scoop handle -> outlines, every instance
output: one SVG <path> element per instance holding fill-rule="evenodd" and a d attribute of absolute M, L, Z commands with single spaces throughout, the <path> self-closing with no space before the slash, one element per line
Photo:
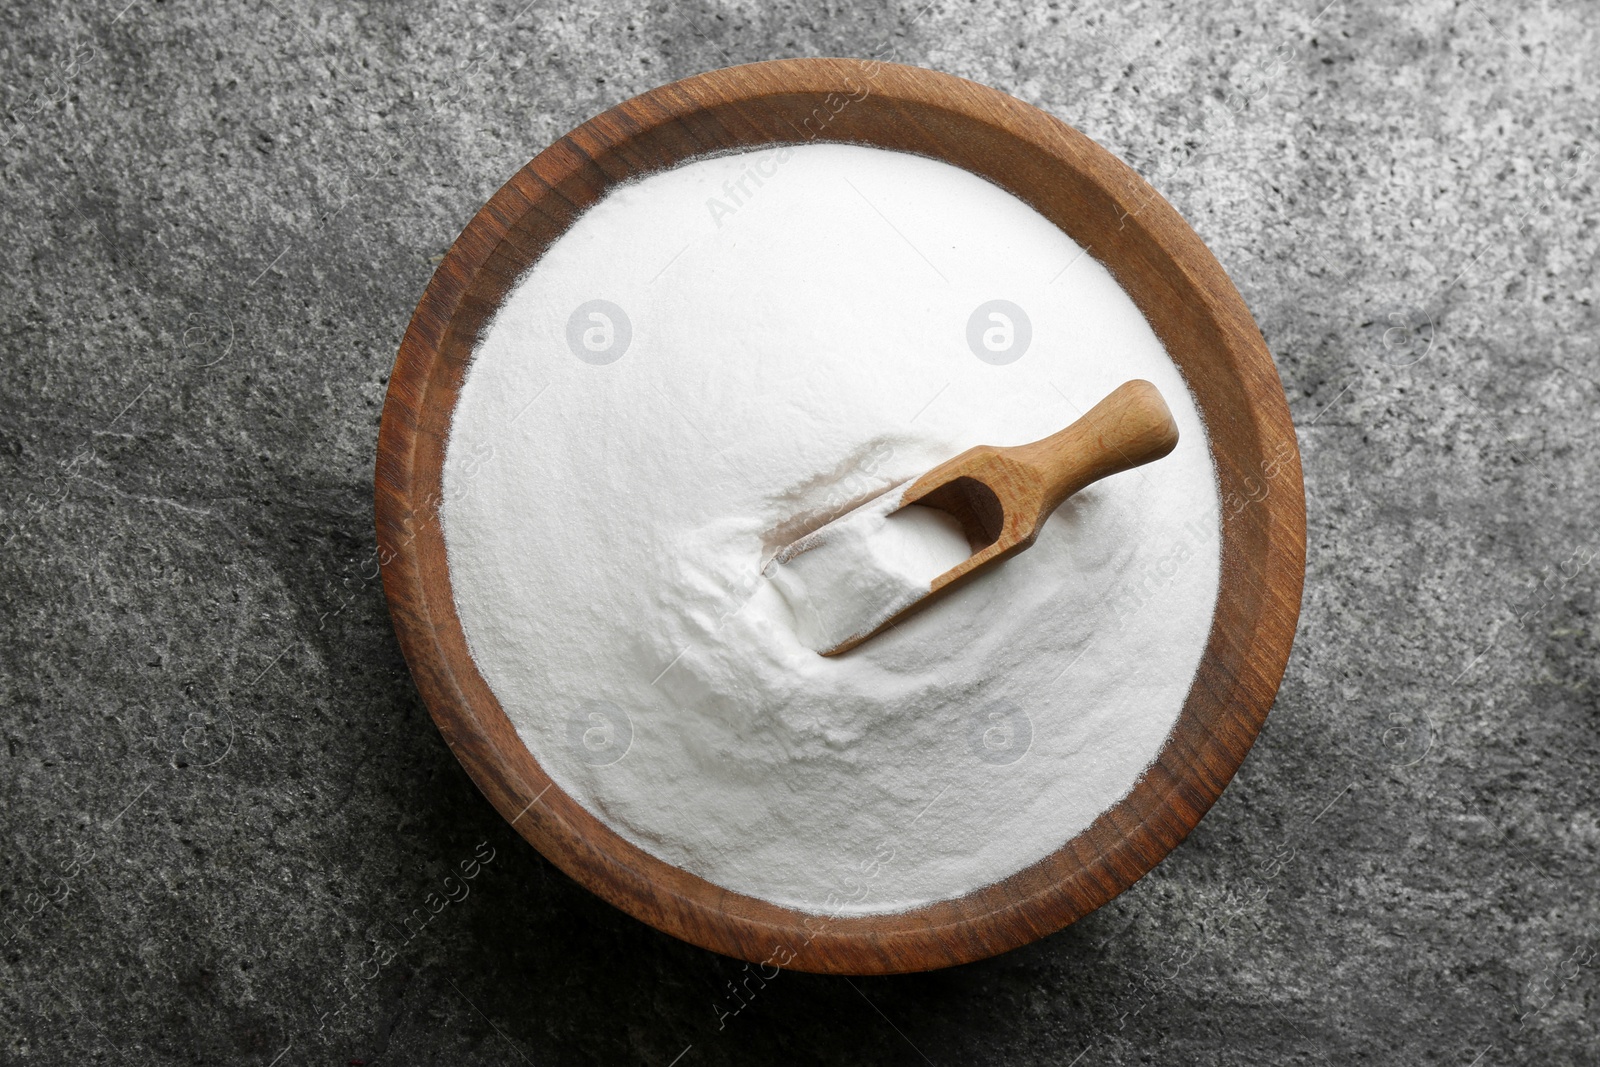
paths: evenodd
<path fill-rule="evenodd" d="M 1035 442 L 1000 450 L 1035 471 L 1042 481 L 1040 522 L 1068 497 L 1099 479 L 1160 459 L 1175 449 L 1179 431 L 1159 390 L 1148 381 L 1137 379 L 1122 384 L 1066 429 Z"/>

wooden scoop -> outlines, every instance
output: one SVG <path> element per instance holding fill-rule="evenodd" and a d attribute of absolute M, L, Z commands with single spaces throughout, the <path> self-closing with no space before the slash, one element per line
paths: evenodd
<path fill-rule="evenodd" d="M 889 617 L 875 628 L 822 652 L 826 657 L 845 652 L 924 607 L 994 563 L 1032 546 L 1048 516 L 1068 497 L 1096 481 L 1164 457 L 1176 447 L 1179 432 L 1158 389 L 1146 380 L 1125 382 L 1069 427 L 1033 443 L 1009 447 L 979 445 L 926 472 L 906 489 L 900 505 L 918 504 L 947 512 L 959 522 L 974 553 L 968 559 L 933 580 L 927 595 Z"/>

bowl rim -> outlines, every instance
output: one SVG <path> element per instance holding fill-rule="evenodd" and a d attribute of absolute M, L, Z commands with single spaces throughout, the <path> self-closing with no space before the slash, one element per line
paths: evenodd
<path fill-rule="evenodd" d="M 531 160 L 478 211 L 443 258 L 416 308 L 394 363 L 381 421 L 375 476 L 375 517 L 384 589 L 400 646 L 438 729 L 480 790 L 523 837 L 577 882 L 653 927 L 701 947 L 765 966 L 844 974 L 899 974 L 975 961 L 1027 944 L 1086 915 L 1132 885 L 1187 836 L 1232 778 L 1266 719 L 1291 652 L 1304 578 L 1305 501 L 1296 437 L 1276 367 L 1242 299 L 1212 253 L 1167 202 L 1122 162 L 1067 124 L 998 90 L 927 69 L 861 59 L 809 57 L 712 70 L 653 89 L 583 123 Z M 930 156 L 979 173 L 1032 205 L 1105 264 L 1148 319 L 1187 381 L 1208 431 L 1222 502 L 1220 588 L 1205 653 L 1180 715 L 1157 756 L 1125 797 L 1062 847 L 998 883 L 902 913 L 859 916 L 806 913 L 728 890 L 645 853 L 588 812 L 544 773 L 475 667 L 455 608 L 438 517 L 448 427 L 474 343 L 508 289 L 581 212 L 622 181 L 710 154 L 818 141 L 861 143 Z"/>

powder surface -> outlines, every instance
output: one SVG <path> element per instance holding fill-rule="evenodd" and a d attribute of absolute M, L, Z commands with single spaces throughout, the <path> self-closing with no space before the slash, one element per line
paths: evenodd
<path fill-rule="evenodd" d="M 820 914 L 880 914 L 962 894 L 1012 874 L 1061 846 L 1132 789 L 1176 722 L 1207 639 L 1219 581 L 1219 501 L 1204 428 L 1181 377 L 1137 309 L 1100 264 L 1026 204 L 971 174 L 937 161 L 858 146 L 813 145 L 702 160 L 619 188 L 583 216 L 518 283 L 481 337 L 460 394 L 447 451 L 441 515 L 458 612 L 478 667 L 535 757 L 565 791 L 638 847 L 729 889 Z M 1172 408 L 1182 439 L 1167 459 L 1088 487 L 1053 514 L 1033 547 L 853 652 L 827 659 L 806 646 L 784 597 L 761 574 L 779 548 L 975 444 L 1016 445 L 1060 430 L 1126 379 L 1151 380 Z"/>
<path fill-rule="evenodd" d="M 947 513 L 919 505 L 900 507 L 907 483 L 886 492 L 782 550 L 763 572 L 774 584 L 793 615 L 796 635 L 805 646 L 819 652 L 834 648 L 873 629 L 928 594 L 931 581 L 969 558 L 973 551 L 958 521 Z"/>

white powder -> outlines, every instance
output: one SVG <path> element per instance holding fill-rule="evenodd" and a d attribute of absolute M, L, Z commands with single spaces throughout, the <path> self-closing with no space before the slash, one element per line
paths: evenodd
<path fill-rule="evenodd" d="M 865 503 L 839 519 L 784 548 L 762 572 L 774 583 L 793 615 L 796 635 L 804 646 L 820 652 L 834 648 L 873 629 L 928 594 L 931 582 L 973 554 L 959 521 L 947 513 L 920 505 L 900 507 L 905 490 L 914 482 L 907 482 Z"/>
<path fill-rule="evenodd" d="M 1205 432 L 1182 379 L 1136 308 L 1099 263 L 1022 202 L 967 172 L 927 159 L 862 147 L 818 145 L 703 160 L 618 189 L 578 221 L 516 286 L 481 340 L 458 402 L 447 456 L 443 521 L 457 608 L 478 666 L 535 757 L 562 788 L 638 847 L 727 888 L 812 912 L 884 913 L 962 894 L 1016 872 L 1059 847 L 1130 790 L 1175 723 L 1205 646 L 1219 579 L 1218 500 Z M 1033 547 L 851 653 L 827 659 L 808 648 L 783 597 L 759 572 L 782 546 L 975 444 L 1015 445 L 1056 432 L 1130 377 L 1153 381 L 1170 405 L 1182 437 L 1171 457 L 1084 489 L 1055 512 Z"/>

